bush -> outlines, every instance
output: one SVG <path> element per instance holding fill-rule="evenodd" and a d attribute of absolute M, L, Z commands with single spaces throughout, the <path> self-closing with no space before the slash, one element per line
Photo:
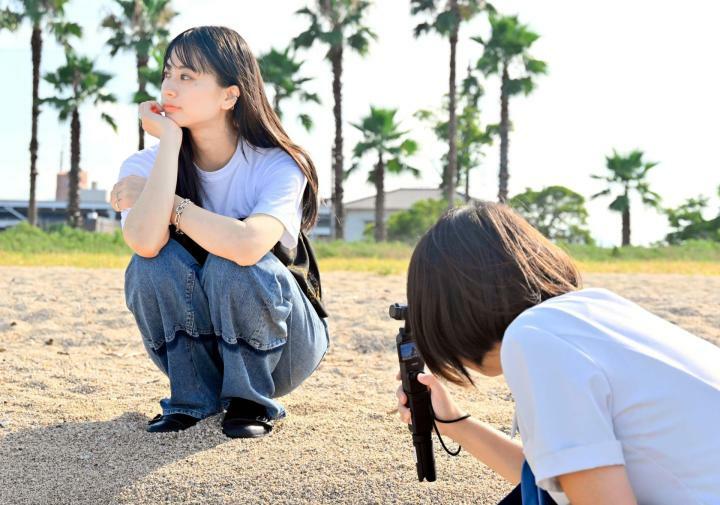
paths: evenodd
<path fill-rule="evenodd" d="M 678 244 L 690 240 L 710 240 L 720 242 L 720 214 L 711 219 L 707 220 L 702 216 L 707 207 L 709 199 L 701 195 L 695 198 L 691 198 L 687 200 L 677 208 L 668 208 L 664 210 L 673 231 L 666 236 L 666 241 L 670 244 Z M 720 187 L 718 187 L 718 194 L 720 197 Z"/>
<path fill-rule="evenodd" d="M 588 214 L 585 208 L 585 200 L 583 196 L 563 186 L 550 186 L 537 191 L 527 188 L 524 192 L 514 196 L 508 201 L 509 205 L 543 235 L 552 240 L 578 244 L 593 244 L 594 242 L 587 228 L 587 220 Z"/>
<path fill-rule="evenodd" d="M 408 243 L 416 243 L 420 238 L 431 226 L 435 224 L 447 208 L 447 201 L 440 199 L 438 200 L 429 199 L 416 202 L 406 211 L 401 211 L 391 215 L 388 219 L 387 224 L 387 232 L 389 240 L 402 241 Z"/>

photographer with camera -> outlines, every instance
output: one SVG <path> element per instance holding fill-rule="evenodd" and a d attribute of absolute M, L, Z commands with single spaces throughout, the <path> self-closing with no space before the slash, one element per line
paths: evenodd
<path fill-rule="evenodd" d="M 567 254 L 545 238 L 509 208 L 502 204 L 479 203 L 449 211 L 422 237 L 413 254 L 408 272 L 406 321 L 420 357 L 432 373 L 416 373 L 414 380 L 428 388 L 436 428 L 513 484 L 523 483 L 516 491 L 524 503 L 531 503 L 616 504 L 720 503 L 720 438 L 712 433 L 720 423 L 720 349 L 606 289 L 582 288 L 579 272 Z M 515 400 L 517 425 L 523 445 L 495 429 L 468 416 L 454 402 L 438 377 L 460 385 L 474 385 L 470 370 L 486 376 L 504 375 Z M 407 378 L 397 389 L 399 416 L 404 423 L 415 422 L 408 404 Z"/>

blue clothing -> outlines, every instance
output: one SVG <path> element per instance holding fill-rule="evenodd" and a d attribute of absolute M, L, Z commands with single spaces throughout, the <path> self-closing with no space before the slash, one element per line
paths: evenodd
<path fill-rule="evenodd" d="M 497 505 L 555 505 L 556 503 L 549 494 L 548 492 L 542 489 L 537 486 L 535 477 L 527 461 L 524 461 L 521 473 L 521 481 L 519 485 L 514 488 L 512 492 L 500 501 Z"/>
<path fill-rule="evenodd" d="M 542 489 L 537 486 L 535 477 L 527 461 L 524 461 L 521 476 L 521 486 L 522 504 L 525 505 L 553 505 L 556 503 L 549 494 L 548 492 Z"/>
<path fill-rule="evenodd" d="M 287 394 L 300 385 L 318 366 L 330 345 L 326 319 L 320 318 L 288 269 L 270 251 L 256 265 L 244 266 L 210 253 L 202 265 L 176 240 L 170 239 L 156 257 L 148 258 L 134 254 L 125 272 L 125 295 L 127 307 L 134 315 L 145 347 L 152 361 L 170 380 L 170 397 L 160 400 L 163 414 L 180 413 L 202 418 L 222 411 L 233 397 L 243 398 L 264 405 L 270 419 L 282 418 L 287 414 L 276 398 Z"/>

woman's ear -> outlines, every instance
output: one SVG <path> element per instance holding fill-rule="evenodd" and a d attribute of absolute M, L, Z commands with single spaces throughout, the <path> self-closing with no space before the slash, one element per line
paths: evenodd
<path fill-rule="evenodd" d="M 240 90 L 238 86 L 231 86 L 226 89 L 224 102 L 223 106 L 226 110 L 230 110 L 235 107 L 239 100 L 240 94 Z"/>

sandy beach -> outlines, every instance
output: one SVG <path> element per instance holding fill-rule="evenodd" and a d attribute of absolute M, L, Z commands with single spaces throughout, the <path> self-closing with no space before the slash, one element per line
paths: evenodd
<path fill-rule="evenodd" d="M 181 433 L 151 434 L 145 432 L 146 421 L 159 412 L 158 400 L 169 393 L 167 378 L 146 357 L 135 323 L 123 300 L 123 270 L 0 267 L 0 504 L 99 504 L 384 503 L 497 503 L 512 487 L 466 453 L 451 459 L 436 443 L 437 483 L 418 483 L 415 473 L 410 435 L 394 413 L 395 370 L 394 338 L 399 324 L 387 317 L 387 305 L 404 299 L 404 277 L 335 272 L 322 276 L 330 318 L 331 348 L 317 372 L 302 386 L 282 400 L 289 413 L 268 438 L 252 441 L 227 439 L 220 431 L 221 414 L 212 417 Z M 720 345 L 720 277 L 587 274 L 585 285 L 607 287 L 713 343 Z M 480 380 L 476 390 L 452 388 L 459 400 L 476 417 L 509 432 L 513 409 L 512 399 L 502 378 Z"/>

